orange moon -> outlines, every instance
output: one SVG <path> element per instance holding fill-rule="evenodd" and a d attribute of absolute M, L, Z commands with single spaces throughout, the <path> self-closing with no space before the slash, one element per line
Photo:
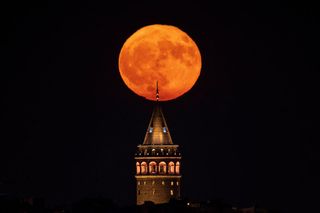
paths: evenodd
<path fill-rule="evenodd" d="M 143 27 L 138 30 L 126 40 L 120 52 L 119 59 L 119 69 L 121 77 L 130 90 L 138 95 L 150 100 L 156 100 L 156 82 L 158 82 L 159 96 L 159 101 L 165 101 L 174 99 L 184 94 L 191 89 L 199 77 L 201 68 L 201 57 L 200 52 L 195 42 L 184 32 L 175 26 L 155 24 Z"/>

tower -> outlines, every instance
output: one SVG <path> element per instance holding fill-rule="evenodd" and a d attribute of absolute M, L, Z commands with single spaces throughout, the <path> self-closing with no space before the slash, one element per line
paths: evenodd
<path fill-rule="evenodd" d="M 180 193 L 181 177 L 180 173 L 181 159 L 181 154 L 178 150 L 179 146 L 174 144 L 173 144 L 167 124 L 158 101 L 157 101 L 155 105 L 147 131 L 142 145 L 137 145 L 137 152 L 135 153 L 136 169 L 136 189 L 137 205 L 141 205 L 146 201 L 151 201 L 156 204 L 167 203 L 172 198 L 180 198 Z M 157 90 L 157 100 L 159 97 Z"/>

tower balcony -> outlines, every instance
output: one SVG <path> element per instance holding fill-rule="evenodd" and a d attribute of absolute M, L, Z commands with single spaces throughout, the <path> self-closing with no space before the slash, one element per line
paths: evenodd
<path fill-rule="evenodd" d="M 137 152 L 135 153 L 135 157 L 177 157 L 181 157 L 181 154 L 178 149 L 179 146 L 177 145 L 139 145 L 138 148 Z"/>

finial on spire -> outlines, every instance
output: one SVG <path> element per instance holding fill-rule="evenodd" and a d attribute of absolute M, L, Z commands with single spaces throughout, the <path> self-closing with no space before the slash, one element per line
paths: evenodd
<path fill-rule="evenodd" d="M 156 100 L 159 101 L 159 94 L 158 85 L 158 81 L 156 81 Z"/>

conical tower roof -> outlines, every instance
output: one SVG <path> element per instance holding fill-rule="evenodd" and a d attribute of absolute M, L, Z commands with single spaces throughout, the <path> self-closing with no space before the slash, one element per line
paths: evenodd
<path fill-rule="evenodd" d="M 143 144 L 144 145 L 173 145 L 169 130 L 167 125 L 161 108 L 158 102 L 157 102 L 152 114 L 152 116 L 147 130 Z"/>

